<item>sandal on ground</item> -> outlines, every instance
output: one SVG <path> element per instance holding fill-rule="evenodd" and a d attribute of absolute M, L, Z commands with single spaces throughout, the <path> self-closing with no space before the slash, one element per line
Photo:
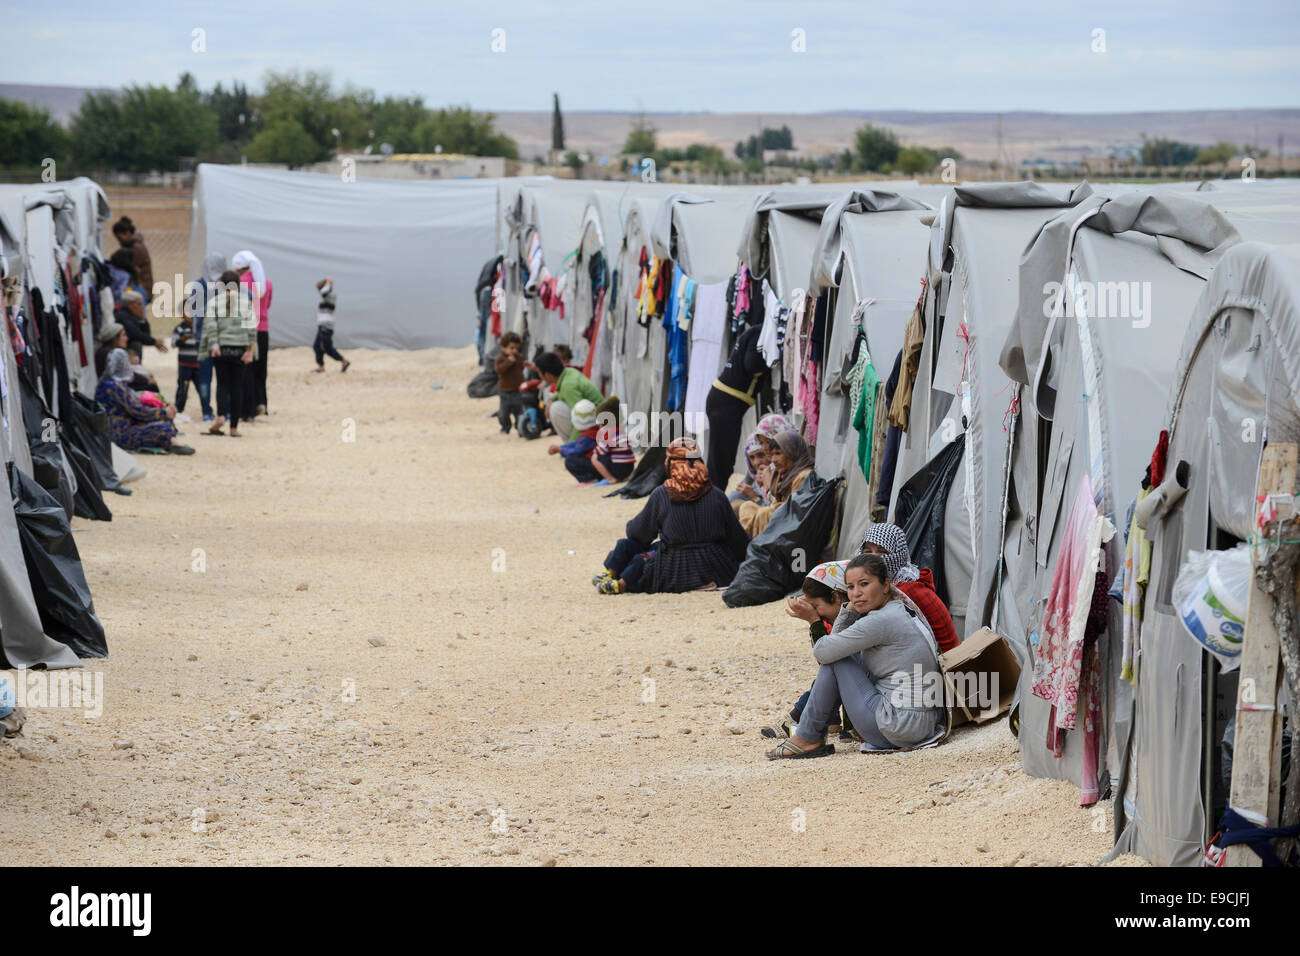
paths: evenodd
<path fill-rule="evenodd" d="M 596 586 L 598 593 L 603 594 L 619 594 L 624 592 L 620 581 L 611 577 L 609 579 L 600 581 Z"/>
<path fill-rule="evenodd" d="M 791 735 L 791 725 L 784 721 L 777 724 L 764 727 L 760 729 L 760 733 L 764 738 L 773 739 L 778 739 L 789 738 Z"/>
<path fill-rule="evenodd" d="M 614 580 L 612 573 L 608 569 L 604 569 L 599 573 L 591 577 L 591 584 L 594 586 L 598 586 L 602 581 L 609 580 Z"/>
<path fill-rule="evenodd" d="M 167 449 L 170 454 L 181 455 L 192 455 L 196 453 L 193 447 L 181 444 L 171 443 Z"/>
<path fill-rule="evenodd" d="M 322 365 L 317 367 L 310 370 L 314 373 L 324 373 L 325 369 Z"/>
<path fill-rule="evenodd" d="M 818 746 L 806 749 L 796 745 L 792 740 L 784 739 L 772 750 L 767 752 L 766 756 L 771 760 L 782 759 L 799 759 L 821 757 L 835 754 L 835 745 L 824 743 Z"/>
<path fill-rule="evenodd" d="M 341 372 L 345 373 L 350 366 L 352 364 L 350 360 L 343 360 L 341 367 Z"/>

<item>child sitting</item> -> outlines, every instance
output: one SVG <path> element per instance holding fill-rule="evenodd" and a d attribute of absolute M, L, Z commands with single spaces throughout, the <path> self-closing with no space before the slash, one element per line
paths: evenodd
<path fill-rule="evenodd" d="M 848 595 L 845 574 L 846 561 L 822 563 L 812 569 L 801 584 L 802 596 L 787 599 L 787 614 L 808 623 L 812 645 L 830 632 Z M 810 692 L 805 692 L 789 712 L 789 720 L 761 729 L 761 735 L 770 738 L 789 737 L 792 729 L 798 723 Z M 827 731 L 840 733 L 840 726 L 831 726 Z"/>
<path fill-rule="evenodd" d="M 610 396 L 597 407 L 596 412 L 599 425 L 596 437 L 596 444 L 590 459 L 591 467 L 600 477 L 596 485 L 607 485 L 625 481 L 635 469 L 636 458 L 619 423 L 619 399 L 615 396 Z"/>
<path fill-rule="evenodd" d="M 509 434 L 513 424 L 518 422 L 524 413 L 523 398 L 519 390 L 523 381 L 525 363 L 520 353 L 523 338 L 515 332 L 506 332 L 498 338 L 499 353 L 494 360 L 494 367 L 498 380 L 499 409 L 497 414 L 502 434 Z"/>
<path fill-rule="evenodd" d="M 601 476 L 592 465 L 591 459 L 596 447 L 596 437 L 599 430 L 595 403 L 588 399 L 583 399 L 575 404 L 572 410 L 571 420 L 576 437 L 563 444 L 552 444 L 548 449 L 548 454 L 562 456 L 566 468 L 580 484 L 591 484 Z"/>
<path fill-rule="evenodd" d="M 332 278 L 326 277 L 317 282 L 316 287 L 320 296 L 317 314 L 317 332 L 313 345 L 317 366 L 313 371 L 317 373 L 324 373 L 323 357 L 328 355 L 341 363 L 341 371 L 346 372 L 351 363 L 338 352 L 333 343 L 336 302 Z"/>

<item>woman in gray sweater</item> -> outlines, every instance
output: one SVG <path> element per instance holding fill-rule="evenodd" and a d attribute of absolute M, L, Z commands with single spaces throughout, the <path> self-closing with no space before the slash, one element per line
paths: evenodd
<path fill-rule="evenodd" d="M 943 686 L 938 666 L 937 647 L 925 617 L 893 587 L 882 556 L 862 553 L 849 562 L 845 574 L 849 597 L 829 634 L 817 641 L 812 650 L 820 668 L 796 731 L 766 755 L 771 759 L 817 757 L 834 753 L 834 745 L 825 744 L 825 730 L 841 702 L 864 742 L 864 750 L 895 750 L 918 746 L 936 738 L 946 720 L 941 699 L 929 700 L 932 690 Z"/>

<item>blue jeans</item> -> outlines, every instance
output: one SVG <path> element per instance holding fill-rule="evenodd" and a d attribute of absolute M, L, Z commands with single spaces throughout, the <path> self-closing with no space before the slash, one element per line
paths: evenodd
<path fill-rule="evenodd" d="M 197 378 L 195 382 L 201 405 L 202 413 L 205 418 L 211 417 L 213 413 L 211 402 L 211 387 L 213 371 L 213 360 L 210 356 L 200 359 Z"/>

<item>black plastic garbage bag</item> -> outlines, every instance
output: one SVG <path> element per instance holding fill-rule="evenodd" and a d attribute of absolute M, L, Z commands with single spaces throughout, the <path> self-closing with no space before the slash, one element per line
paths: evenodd
<path fill-rule="evenodd" d="M 472 398 L 488 398 L 498 394 L 498 379 L 494 370 L 489 369 L 478 373 L 467 386 L 467 395 Z"/>
<path fill-rule="evenodd" d="M 64 437 L 64 449 L 76 482 L 76 490 L 74 494 L 74 514 L 78 517 L 94 520 L 112 521 L 112 513 L 105 502 L 98 484 L 99 476 L 91 457 L 81 448 L 73 435 L 65 430 Z"/>
<path fill-rule="evenodd" d="M 74 513 L 74 498 L 68 478 L 63 468 L 63 454 L 61 446 L 55 442 L 33 442 L 30 447 L 33 463 L 33 471 L 36 483 L 52 495 L 63 508 L 66 517 L 70 518 Z"/>
<path fill-rule="evenodd" d="M 903 531 L 909 546 L 913 565 L 928 567 L 932 570 L 936 594 L 948 605 L 949 601 L 945 570 L 945 517 L 948 498 L 964 453 L 964 436 L 959 436 L 936 455 L 899 490 L 893 520 Z"/>
<path fill-rule="evenodd" d="M 818 563 L 832 533 L 836 514 L 836 493 L 841 479 L 824 480 L 812 472 L 788 500 L 775 511 L 765 529 L 750 542 L 745 559 L 732 582 L 722 596 L 724 603 L 731 607 L 749 606 L 775 601 L 798 589 L 809 570 Z"/>
<path fill-rule="evenodd" d="M 655 444 L 644 454 L 625 483 L 604 497 L 619 496 L 626 499 L 642 498 L 647 496 L 656 488 L 663 483 L 666 477 L 665 462 L 666 453 L 664 447 Z"/>
<path fill-rule="evenodd" d="M 103 491 L 114 491 L 121 487 L 120 483 L 112 464 L 112 453 L 107 414 L 97 401 L 76 391 L 73 395 L 75 405 L 73 417 L 77 425 L 80 447 L 89 454 L 99 477 L 97 487 Z"/>
<path fill-rule="evenodd" d="M 15 513 L 29 577 L 43 629 L 48 636 L 65 644 L 80 657 L 106 657 L 108 652 L 104 630 L 94 611 L 93 602 L 67 516 L 56 499 L 20 469 L 9 464 L 9 475 Z"/>

